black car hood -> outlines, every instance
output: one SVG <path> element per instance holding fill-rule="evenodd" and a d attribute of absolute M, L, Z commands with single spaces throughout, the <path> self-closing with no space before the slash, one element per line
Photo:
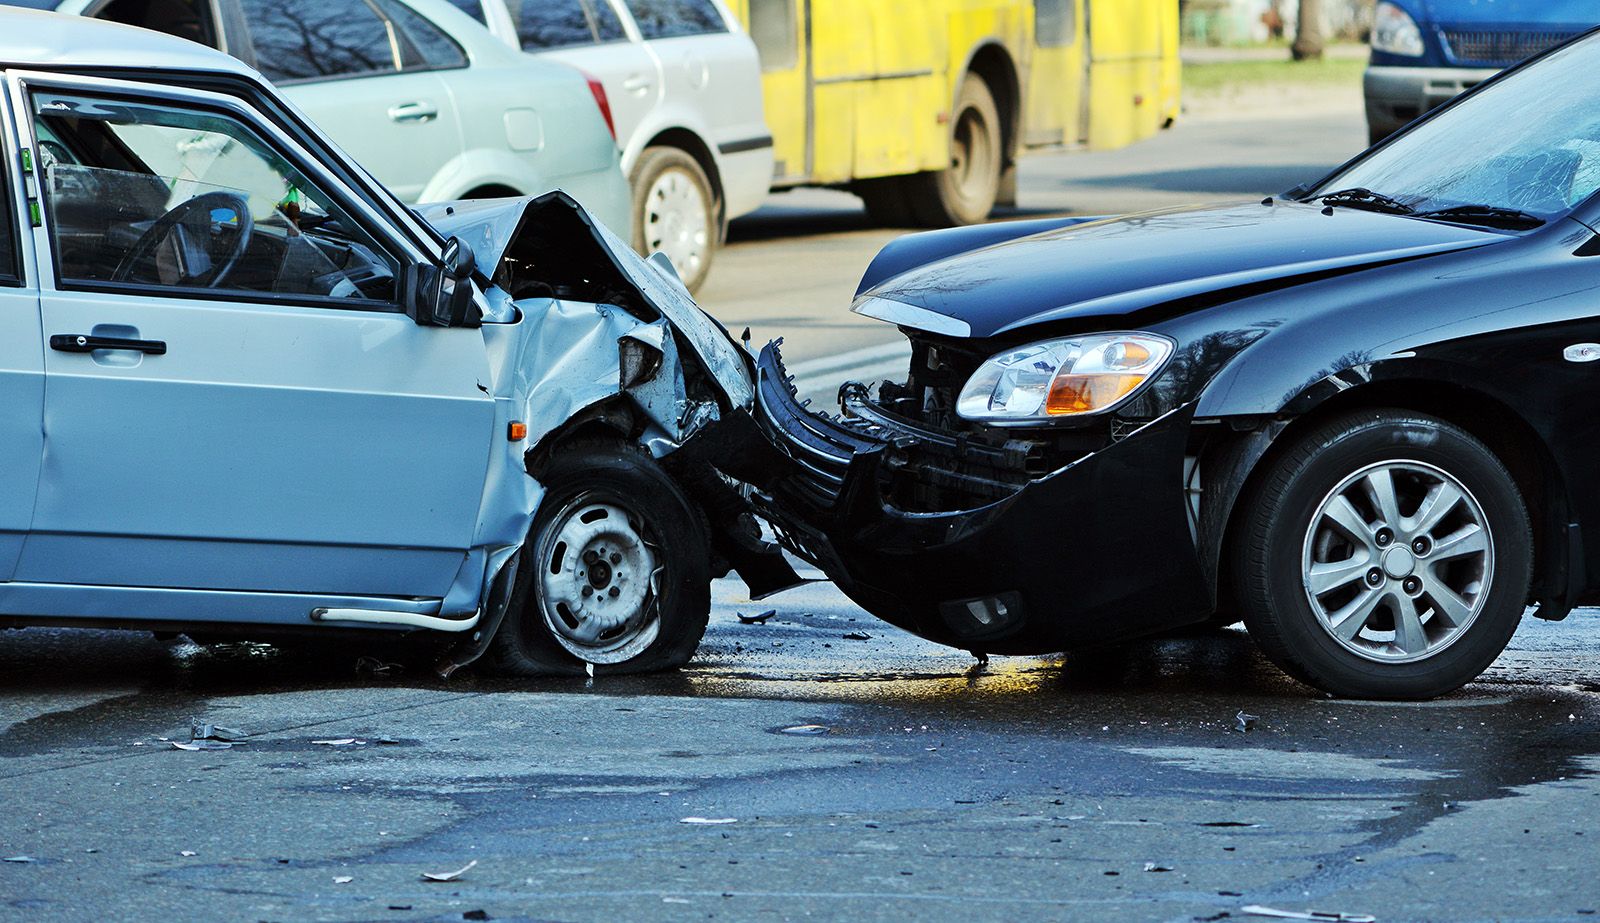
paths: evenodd
<path fill-rule="evenodd" d="M 1496 232 L 1344 208 L 1333 209 L 1331 216 L 1318 206 L 1275 200 L 1275 204 L 1196 207 L 1146 213 L 1079 225 L 990 246 L 913 268 L 861 293 L 856 310 L 912 327 L 949 334 L 964 327 L 970 336 L 982 338 L 1048 322 L 1111 317 L 1235 289 L 1242 294 L 1395 260 L 1451 251 L 1514 239 Z M 883 311 L 884 300 L 921 310 L 909 312 Z M 923 311 L 936 316 L 921 321 Z"/>

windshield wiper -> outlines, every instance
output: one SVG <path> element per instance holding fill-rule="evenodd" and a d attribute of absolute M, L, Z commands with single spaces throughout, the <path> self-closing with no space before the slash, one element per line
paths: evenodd
<path fill-rule="evenodd" d="M 1318 196 L 1318 200 L 1328 206 L 1343 206 L 1391 214 L 1404 215 L 1412 214 L 1413 208 L 1391 197 L 1363 187 L 1353 187 Z"/>
<path fill-rule="evenodd" d="M 1521 210 L 1481 204 L 1470 204 L 1413 213 L 1415 217 L 1514 230 L 1528 230 L 1539 227 L 1546 223 L 1543 219 Z"/>

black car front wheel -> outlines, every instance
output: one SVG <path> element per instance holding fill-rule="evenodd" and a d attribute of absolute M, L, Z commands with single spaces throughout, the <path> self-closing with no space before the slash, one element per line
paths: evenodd
<path fill-rule="evenodd" d="M 1245 623 L 1266 654 L 1294 677 L 1339 696 L 1418 700 L 1453 691 L 1476 677 L 1505 649 L 1525 608 L 1532 563 L 1530 521 L 1516 483 L 1493 452 L 1466 431 L 1444 421 L 1412 412 L 1373 410 L 1338 417 L 1306 434 L 1273 461 L 1247 501 L 1234 562 Z"/>
<path fill-rule="evenodd" d="M 493 643 L 492 659 L 501 672 L 517 675 L 579 674 L 593 667 L 598 673 L 637 673 L 679 668 L 692 657 L 707 626 L 710 605 L 708 540 L 703 516 L 661 467 L 631 446 L 608 442 L 585 442 L 559 453 L 539 475 L 547 490 L 523 550 L 521 586 Z"/>

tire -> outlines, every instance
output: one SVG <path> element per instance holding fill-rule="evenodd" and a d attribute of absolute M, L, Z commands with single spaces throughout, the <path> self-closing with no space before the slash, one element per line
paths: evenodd
<path fill-rule="evenodd" d="M 907 177 L 906 184 L 910 207 L 919 223 L 927 227 L 947 227 L 975 224 L 988 219 L 998 198 L 1004 166 L 1004 152 L 1001 116 L 990 89 L 981 78 L 969 74 L 960 85 L 951 121 L 951 166 L 946 170 Z"/>
<path fill-rule="evenodd" d="M 919 222 L 911 206 L 911 192 L 907 187 L 910 177 L 892 176 L 861 181 L 855 184 L 854 191 L 863 199 L 869 218 L 878 226 L 899 228 L 919 226 Z"/>
<path fill-rule="evenodd" d="M 645 148 L 635 166 L 631 180 L 633 207 L 633 245 L 636 251 L 647 257 L 658 251 L 666 253 L 685 286 L 691 293 L 697 292 L 707 279 L 721 238 L 718 202 L 709 178 L 695 157 L 678 148 L 660 146 Z"/>
<path fill-rule="evenodd" d="M 710 610 L 708 537 L 703 517 L 673 480 L 647 455 L 618 442 L 581 442 L 555 456 L 539 477 L 547 490 L 522 552 L 523 580 L 490 650 L 496 671 L 519 676 L 584 674 L 591 663 L 597 674 L 643 673 L 679 668 L 692 657 L 704 633 Z"/>
<path fill-rule="evenodd" d="M 1334 418 L 1291 445 L 1267 470 L 1247 499 L 1232 562 L 1247 630 L 1269 658 L 1297 679 L 1338 696 L 1379 699 L 1426 699 L 1452 691 L 1475 679 L 1504 649 L 1521 620 L 1532 575 L 1531 529 L 1522 496 L 1507 469 L 1484 444 L 1460 428 L 1436 418 L 1398 410 L 1369 410 Z M 1389 496 L 1387 516 L 1374 498 Z"/>

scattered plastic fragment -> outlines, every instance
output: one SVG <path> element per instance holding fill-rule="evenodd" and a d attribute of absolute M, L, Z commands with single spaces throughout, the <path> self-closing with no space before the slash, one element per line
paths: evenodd
<path fill-rule="evenodd" d="M 737 818 L 708 818 L 695 816 L 687 817 L 681 819 L 679 823 L 693 825 L 722 825 L 737 823 Z"/>
<path fill-rule="evenodd" d="M 779 733 L 797 736 L 816 736 L 828 734 L 831 729 L 823 725 L 812 724 L 793 726 L 780 729 Z"/>
<path fill-rule="evenodd" d="M 354 881 L 354 876 L 337 876 L 332 879 L 335 884 L 341 885 L 350 883 Z"/>
<path fill-rule="evenodd" d="M 1321 923 L 1376 923 L 1376 918 L 1370 915 L 1317 911 L 1285 911 L 1259 905 L 1248 905 L 1240 909 L 1242 913 L 1258 916 L 1294 920 L 1317 921 Z"/>
<path fill-rule="evenodd" d="M 476 860 L 472 860 L 466 866 L 450 872 L 434 873 L 424 872 L 421 876 L 423 880 L 434 882 L 451 882 L 455 881 L 478 864 Z"/>
<path fill-rule="evenodd" d="M 846 633 L 842 636 L 844 640 L 866 641 L 871 639 L 871 635 L 865 632 L 859 631 L 854 631 Z"/>
<path fill-rule="evenodd" d="M 755 615 L 746 615 L 742 613 L 736 613 L 738 620 L 743 624 L 765 624 L 768 620 L 776 615 L 776 609 L 765 611 Z"/>
<path fill-rule="evenodd" d="M 335 747 L 347 746 L 361 742 L 354 738 L 342 738 L 340 739 L 323 739 L 310 741 L 314 745 L 321 745 Z"/>
<path fill-rule="evenodd" d="M 1146 872 L 1170 872 L 1174 870 L 1172 867 L 1162 865 L 1152 862 L 1145 862 L 1143 869 Z"/>
<path fill-rule="evenodd" d="M 462 919 L 465 921 L 488 921 L 493 919 L 484 909 L 474 909 L 462 913 Z"/>
<path fill-rule="evenodd" d="M 0 860 L 7 863 L 11 863 L 24 864 L 38 861 L 32 857 L 24 855 L 8 857 Z"/>
<path fill-rule="evenodd" d="M 356 675 L 376 676 L 380 677 L 392 675 L 404 671 L 404 664 L 387 662 L 375 657 L 365 655 L 358 658 L 355 665 Z"/>
<path fill-rule="evenodd" d="M 183 850 L 178 853 L 182 857 L 193 857 L 197 856 L 197 852 L 192 850 Z"/>
<path fill-rule="evenodd" d="M 1215 821 L 1199 823 L 1198 825 L 1203 827 L 1218 828 L 1256 828 L 1262 825 L 1255 823 L 1236 821 Z"/>
<path fill-rule="evenodd" d="M 1248 714 L 1241 710 L 1236 715 L 1235 721 L 1236 721 L 1235 729 L 1241 733 L 1246 733 L 1254 729 L 1260 720 L 1258 716 Z"/>
<path fill-rule="evenodd" d="M 214 740 L 197 740 L 189 742 L 168 741 L 173 748 L 186 751 L 215 751 L 233 749 L 234 743 Z"/>
<path fill-rule="evenodd" d="M 191 718 L 191 741 L 210 740 L 226 742 L 239 742 L 252 735 L 247 731 L 217 725 Z"/>

